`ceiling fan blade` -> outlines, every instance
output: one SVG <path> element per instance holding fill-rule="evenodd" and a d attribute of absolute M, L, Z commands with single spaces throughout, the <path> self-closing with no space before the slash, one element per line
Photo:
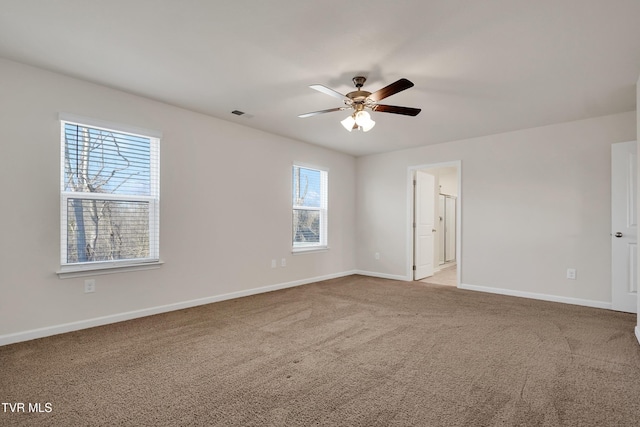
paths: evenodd
<path fill-rule="evenodd" d="M 349 109 L 352 107 L 348 107 L 344 106 L 346 107 L 340 107 L 329 109 L 301 114 L 297 116 L 300 118 L 304 118 L 318 115 L 331 112 L 340 111 L 347 109 Z"/>
<path fill-rule="evenodd" d="M 325 86 L 319 84 L 315 84 L 315 85 L 308 86 L 313 89 L 331 96 L 341 99 L 345 99 L 347 97 L 346 96 L 332 89 Z"/>
<path fill-rule="evenodd" d="M 380 104 L 376 104 L 372 109 L 375 111 L 390 113 L 405 115 L 412 116 L 417 116 L 421 111 L 421 109 L 416 108 L 396 106 Z"/>
<path fill-rule="evenodd" d="M 412 82 L 404 78 L 402 78 L 397 81 L 375 92 L 368 96 L 368 98 L 376 102 L 414 86 Z"/>

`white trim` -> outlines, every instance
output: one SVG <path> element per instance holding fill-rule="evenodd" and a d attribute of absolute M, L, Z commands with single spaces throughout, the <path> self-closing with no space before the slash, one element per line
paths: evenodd
<path fill-rule="evenodd" d="M 78 264 L 61 266 L 60 270 L 55 273 L 62 279 L 91 276 L 118 273 L 126 271 L 135 271 L 148 270 L 160 268 L 163 262 L 159 260 L 153 261 L 110 261 Z"/>
<path fill-rule="evenodd" d="M 408 166 L 407 171 L 407 228 L 406 245 L 407 263 L 406 276 L 413 278 L 413 243 L 414 233 L 412 224 L 413 220 L 414 199 L 413 190 L 414 173 L 419 170 L 449 167 L 456 167 L 457 171 L 457 188 L 458 192 L 456 206 L 456 256 L 457 286 L 460 287 L 462 278 L 461 270 L 462 258 L 462 206 L 463 202 L 462 193 L 462 160 L 454 160 L 454 161 Z"/>
<path fill-rule="evenodd" d="M 511 296 L 562 303 L 574 305 L 584 306 L 611 310 L 611 303 L 603 301 L 590 300 L 537 293 L 500 288 L 472 285 L 460 283 L 458 288 L 467 290 L 483 292 L 495 294 Z"/>
<path fill-rule="evenodd" d="M 635 335 L 639 344 L 640 344 L 640 325 L 639 325 L 635 327 Z"/>
<path fill-rule="evenodd" d="M 318 164 L 302 162 L 294 161 L 291 163 L 292 167 L 295 166 L 301 167 L 306 169 L 310 169 L 329 172 L 331 170 L 327 167 L 318 165 Z"/>
<path fill-rule="evenodd" d="M 316 167 L 306 166 L 294 163 L 291 169 L 291 184 L 295 179 L 295 168 L 304 169 L 319 172 L 320 176 L 320 207 L 315 207 L 301 206 L 296 204 L 297 198 L 292 197 L 292 221 L 293 219 L 293 212 L 298 210 L 317 211 L 319 218 L 319 232 L 320 234 L 318 243 L 312 243 L 308 244 L 303 242 L 294 242 L 295 236 L 292 233 L 292 252 L 295 252 L 299 249 L 304 250 L 309 247 L 320 249 L 328 249 L 328 193 L 329 189 L 328 176 L 329 172 L 328 169 L 319 169 Z"/>
<path fill-rule="evenodd" d="M 311 253 L 326 252 L 328 252 L 330 248 L 327 246 L 319 246 L 315 245 L 317 246 L 300 247 L 296 247 L 292 248 L 292 255 L 299 255 Z"/>
<path fill-rule="evenodd" d="M 153 196 L 110 193 L 90 193 L 67 191 L 63 191 L 63 195 L 65 199 L 99 200 L 140 202 L 150 203 L 154 202 L 158 199 Z"/>
<path fill-rule="evenodd" d="M 119 132 L 131 134 L 139 136 L 161 139 L 163 135 L 161 131 L 150 129 L 119 123 L 102 120 L 64 112 L 60 112 L 57 118 L 61 121 L 88 126 L 100 128 L 108 130 L 118 130 Z"/>
<path fill-rule="evenodd" d="M 177 310 L 208 304 L 231 299 L 293 287 L 331 279 L 353 275 L 357 271 L 347 271 L 343 272 L 272 285 L 203 298 L 127 312 L 46 327 L 14 333 L 4 335 L 0 335 L 0 346 L 46 337 L 50 336 L 119 322 Z"/>
<path fill-rule="evenodd" d="M 99 270 L 123 266 L 128 268 L 120 268 L 118 271 L 148 269 L 153 267 L 145 266 L 141 268 L 136 266 L 145 263 L 157 263 L 159 259 L 159 180 L 160 176 L 159 151 L 161 132 L 124 125 L 110 123 L 100 120 L 59 112 L 61 139 L 60 209 L 61 213 L 60 218 L 60 269 L 57 273 L 59 278 L 76 277 L 89 274 L 78 274 L 76 273 L 94 269 Z M 66 172 L 65 167 L 67 141 L 66 136 L 65 123 L 101 129 L 111 132 L 123 134 L 137 135 L 149 141 L 149 149 L 150 195 L 132 195 L 115 193 L 90 193 L 70 191 L 66 190 Z M 149 254 L 147 258 L 132 261 L 128 260 L 104 263 L 83 262 L 82 265 L 68 262 L 68 203 L 69 199 L 90 200 L 109 200 L 129 202 L 146 203 L 149 208 L 148 228 Z M 109 272 L 98 272 L 94 274 L 106 274 Z"/>
<path fill-rule="evenodd" d="M 412 281 L 412 276 L 407 276 L 393 275 L 384 273 L 374 272 L 369 271 L 357 270 L 354 274 L 364 275 L 367 276 L 387 279 L 403 281 Z"/>

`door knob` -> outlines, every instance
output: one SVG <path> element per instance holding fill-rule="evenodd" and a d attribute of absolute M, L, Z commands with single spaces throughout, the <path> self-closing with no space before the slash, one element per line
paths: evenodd
<path fill-rule="evenodd" d="M 624 235 L 620 232 L 616 232 L 615 235 L 615 237 L 620 238 Z"/>

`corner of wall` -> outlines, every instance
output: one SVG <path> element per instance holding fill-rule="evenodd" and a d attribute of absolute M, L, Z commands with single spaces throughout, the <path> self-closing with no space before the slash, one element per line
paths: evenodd
<path fill-rule="evenodd" d="M 638 135 L 640 135 L 640 108 L 637 107 L 640 105 L 640 75 L 636 85 L 636 95 L 637 99 L 636 106 L 636 142 L 638 139 Z M 635 333 L 637 338 L 640 344 L 640 293 L 638 293 L 638 311 L 637 324 L 635 329 Z M 640 277 L 638 277 L 638 281 L 637 286 L 640 285 Z M 640 171 L 638 177 L 638 182 L 640 182 Z M 640 252 L 638 256 L 639 258 L 638 260 L 640 264 Z M 637 191 L 640 193 L 640 186 Z M 638 155 L 640 156 L 640 152 Z"/>

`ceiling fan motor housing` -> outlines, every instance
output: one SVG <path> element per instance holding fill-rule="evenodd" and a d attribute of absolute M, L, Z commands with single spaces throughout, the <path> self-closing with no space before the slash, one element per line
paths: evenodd
<path fill-rule="evenodd" d="M 355 86 L 356 86 L 357 90 L 346 94 L 346 97 L 350 100 L 345 100 L 345 104 L 350 106 L 354 108 L 355 112 L 362 111 L 366 107 L 372 107 L 366 103 L 367 98 L 371 93 L 371 92 L 360 90 L 366 81 L 366 77 L 361 76 L 357 76 L 352 79 Z"/>
<path fill-rule="evenodd" d="M 356 88 L 358 88 L 358 89 L 362 87 L 366 81 L 366 77 L 361 76 L 357 76 L 352 79 L 352 80 Z"/>

